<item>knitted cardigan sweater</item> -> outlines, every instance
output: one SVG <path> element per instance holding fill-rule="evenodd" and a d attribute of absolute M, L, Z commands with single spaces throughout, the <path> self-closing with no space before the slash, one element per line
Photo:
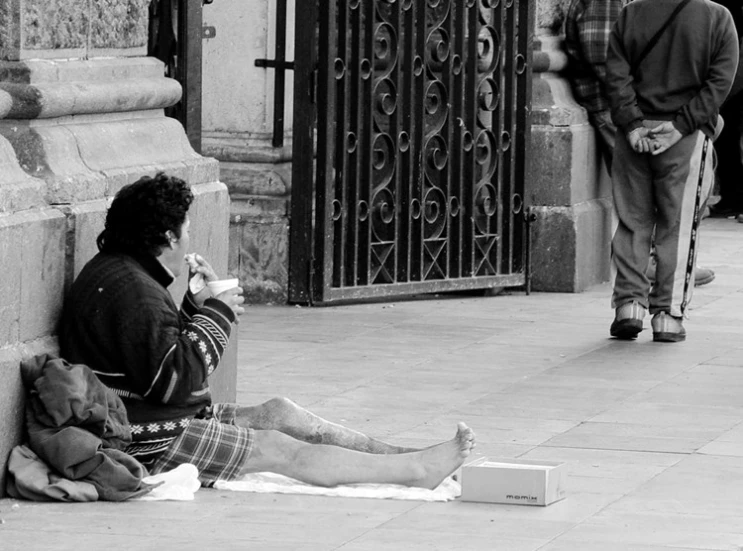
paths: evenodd
<path fill-rule="evenodd" d="M 146 463 L 158 456 L 200 411 L 212 403 L 207 378 L 217 366 L 228 342 L 234 315 L 231 309 L 221 301 L 210 297 L 199 309 L 190 291 L 186 292 L 180 312 L 167 288 L 173 281 L 173 277 L 156 258 L 148 256 L 136 257 L 121 253 L 98 253 L 83 269 L 75 281 L 67 297 L 59 330 L 61 356 L 73 363 L 87 364 L 105 385 L 123 399 L 132 430 L 132 445 L 125 451 Z"/>

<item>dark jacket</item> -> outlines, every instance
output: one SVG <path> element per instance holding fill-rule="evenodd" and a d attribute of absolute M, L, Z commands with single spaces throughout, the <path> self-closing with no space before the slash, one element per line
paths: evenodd
<path fill-rule="evenodd" d="M 617 127 L 627 132 L 643 125 L 643 120 L 670 120 L 682 135 L 688 135 L 697 130 L 701 130 L 710 137 L 714 135 L 719 109 L 730 90 L 738 63 L 739 45 L 731 13 L 721 6 L 705 0 L 691 0 L 668 27 L 650 53 L 638 65 L 637 60 L 653 36 L 669 17 L 681 0 L 634 0 L 623 9 L 611 33 L 607 65 L 608 75 L 607 82 L 612 111 L 612 117 Z"/>
<path fill-rule="evenodd" d="M 22 380 L 27 390 L 26 421 L 29 448 L 60 475 L 69 480 L 86 482 L 95 486 L 100 500 L 118 501 L 146 493 L 151 487 L 141 482 L 148 473 L 141 464 L 123 451 L 132 440 L 124 406 L 120 399 L 103 385 L 86 365 L 70 365 L 64 360 L 41 355 L 21 363 Z"/>
<path fill-rule="evenodd" d="M 741 0 L 713 0 L 714 2 L 727 8 L 730 12 L 733 18 L 734 25 L 737 33 L 739 43 L 743 46 L 742 40 L 743 38 L 743 5 L 741 5 Z M 727 99 L 737 96 L 743 91 L 743 47 L 740 53 L 738 66 L 733 84 Z"/>
<path fill-rule="evenodd" d="M 194 417 L 212 402 L 207 378 L 217 367 L 228 342 L 235 315 L 225 303 L 209 297 L 200 309 L 188 290 L 180 311 L 167 288 L 173 281 L 172 275 L 152 256 L 134 256 L 123 253 L 98 253 L 81 271 L 68 294 L 59 329 L 60 355 L 72 362 L 88 365 L 106 386 L 114 391 L 124 401 L 132 429 L 133 445 L 126 451 L 146 463 L 165 449 Z"/>

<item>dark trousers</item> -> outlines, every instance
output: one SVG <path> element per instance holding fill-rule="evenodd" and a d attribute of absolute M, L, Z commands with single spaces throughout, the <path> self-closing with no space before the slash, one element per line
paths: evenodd
<path fill-rule="evenodd" d="M 612 266 L 614 290 L 612 301 L 615 308 L 634 301 L 648 308 L 652 314 L 663 311 L 677 317 L 682 317 L 693 291 L 697 233 L 699 220 L 699 211 L 712 183 L 712 147 L 707 144 L 701 193 L 697 199 L 701 160 L 706 137 L 697 130 L 660 155 L 640 154 L 634 152 L 623 133 L 618 133 L 614 156 L 614 171 L 612 186 L 617 226 L 612 241 Z M 653 233 L 655 238 L 657 264 L 655 281 L 652 286 L 646 275 Z M 646 120 L 649 127 L 659 123 Z"/>

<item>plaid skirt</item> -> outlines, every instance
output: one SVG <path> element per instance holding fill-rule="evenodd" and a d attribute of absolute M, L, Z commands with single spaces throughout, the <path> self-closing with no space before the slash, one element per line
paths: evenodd
<path fill-rule="evenodd" d="M 151 475 L 171 470 L 186 462 L 196 466 L 199 472 L 199 479 L 203 486 L 210 487 L 218 480 L 233 480 L 239 477 L 241 469 L 250 455 L 254 439 L 253 430 L 235 425 L 237 404 L 213 404 L 202 417 L 191 420 L 188 426 L 148 468 Z"/>

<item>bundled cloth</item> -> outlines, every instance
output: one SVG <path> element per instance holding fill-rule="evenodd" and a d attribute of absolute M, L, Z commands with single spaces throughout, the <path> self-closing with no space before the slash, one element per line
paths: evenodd
<path fill-rule="evenodd" d="M 119 501 L 147 494 L 154 487 L 142 481 L 148 474 L 143 465 L 124 451 L 132 439 L 125 408 L 119 397 L 101 383 L 89 367 L 44 355 L 40 355 L 21 363 L 22 380 L 27 391 L 26 411 L 27 445 L 14 448 L 8 463 L 8 493 L 14 497 L 36 500 L 87 501 L 97 500 Z"/>

